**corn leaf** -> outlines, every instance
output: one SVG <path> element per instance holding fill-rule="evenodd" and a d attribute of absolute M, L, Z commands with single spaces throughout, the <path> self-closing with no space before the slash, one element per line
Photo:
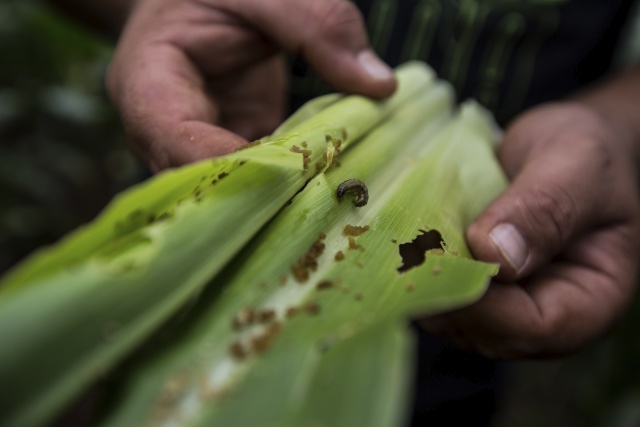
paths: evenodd
<path fill-rule="evenodd" d="M 493 154 L 494 129 L 488 114 L 472 102 L 453 114 L 451 89 L 438 83 L 382 123 L 339 159 L 341 167 L 332 167 L 315 177 L 210 285 L 185 323 L 174 331 L 165 349 L 141 356 L 118 387 L 121 393 L 103 425 L 309 426 L 398 425 L 402 418 L 410 368 L 410 337 L 402 325 L 408 316 L 433 314 L 473 302 L 482 295 L 497 266 L 472 260 L 463 235 L 465 227 L 507 184 Z M 337 201 L 335 188 L 349 177 L 366 181 L 370 203 L 358 209 L 349 200 Z M 409 269 L 400 248 L 420 246 L 427 250 L 425 261 Z"/>
<path fill-rule="evenodd" d="M 4 385 L 0 390 L 0 424 L 23 426 L 40 424 L 137 346 L 201 289 L 309 179 L 328 166 L 332 158 L 392 113 L 422 89 L 433 85 L 433 74 L 415 63 L 399 70 L 400 88 L 396 95 L 383 103 L 356 96 L 344 97 L 325 104 L 318 114 L 301 113 L 296 131 L 266 139 L 256 146 L 219 159 L 209 160 L 164 173 L 116 198 L 96 221 L 72 234 L 54 247 L 42 250 L 6 276 L 0 284 L 0 376 Z"/>

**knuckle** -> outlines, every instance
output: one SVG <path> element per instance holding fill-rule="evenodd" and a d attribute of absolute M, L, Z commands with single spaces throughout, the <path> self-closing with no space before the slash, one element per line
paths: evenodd
<path fill-rule="evenodd" d="M 593 163 L 591 167 L 605 176 L 601 177 L 601 179 L 608 179 L 612 171 L 614 162 L 614 154 L 611 148 L 611 142 L 614 137 L 597 128 L 593 132 L 594 137 L 583 138 L 579 141 L 581 149 L 589 158 Z"/>
<path fill-rule="evenodd" d="M 566 190 L 559 185 L 547 184 L 544 189 L 541 185 L 535 189 L 525 203 L 525 209 L 527 210 L 533 226 L 531 231 L 540 234 L 546 241 L 553 242 L 557 248 L 567 242 L 576 226 L 577 222 L 577 213 L 575 204 L 573 200 Z"/>
<path fill-rule="evenodd" d="M 313 2 L 311 8 L 311 18 L 315 23 L 316 32 L 315 36 L 331 39 L 353 34 L 354 29 L 358 28 L 362 28 L 362 17 L 359 10 L 353 3 L 343 0 L 328 0 L 320 2 Z"/>
<path fill-rule="evenodd" d="M 523 325 L 517 333 L 498 341 L 493 346 L 483 349 L 482 353 L 491 358 L 512 360 L 524 358 L 536 357 L 540 357 L 554 353 L 552 341 L 554 341 L 557 329 L 556 322 L 552 321 L 544 317 L 529 319 L 529 324 Z"/>
<path fill-rule="evenodd" d="M 558 324 L 557 320 L 552 319 L 548 316 L 543 316 L 541 313 L 540 316 L 532 320 L 531 324 L 523 332 L 521 340 L 517 346 L 517 350 L 523 355 L 539 355 L 547 352 L 550 347 L 550 342 L 555 336 L 558 329 Z"/>

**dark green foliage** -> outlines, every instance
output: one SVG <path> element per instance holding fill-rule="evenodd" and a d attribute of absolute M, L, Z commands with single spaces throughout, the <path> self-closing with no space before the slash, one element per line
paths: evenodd
<path fill-rule="evenodd" d="M 113 195 L 133 182 L 140 174 L 140 169 L 125 148 L 116 115 L 106 99 L 103 86 L 103 76 L 112 46 L 68 22 L 37 3 L 20 0 L 6 0 L 0 4 L 0 126 L 0 273 L 37 247 L 54 242 L 65 233 L 92 219 Z"/>

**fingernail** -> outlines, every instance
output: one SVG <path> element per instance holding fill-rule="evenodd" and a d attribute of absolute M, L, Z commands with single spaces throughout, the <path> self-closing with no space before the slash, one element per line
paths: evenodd
<path fill-rule="evenodd" d="M 375 55 L 371 50 L 367 49 L 360 52 L 356 58 L 365 71 L 373 78 L 377 80 L 384 80 L 393 78 L 393 72 L 390 67 Z"/>
<path fill-rule="evenodd" d="M 528 245 L 524 237 L 516 227 L 508 223 L 496 225 L 490 233 L 490 237 L 496 245 L 507 262 L 518 272 L 524 266 L 529 252 Z"/>

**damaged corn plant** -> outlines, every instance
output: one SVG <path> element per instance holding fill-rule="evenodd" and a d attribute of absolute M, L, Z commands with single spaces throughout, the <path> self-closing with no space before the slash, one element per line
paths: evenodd
<path fill-rule="evenodd" d="M 94 222 L 68 236 L 55 246 L 41 250 L 5 276 L 0 284 L 0 425 L 35 426 L 46 424 L 98 380 L 107 384 L 107 404 L 96 424 L 106 426 L 355 426 L 398 426 L 406 414 L 412 364 L 412 337 L 407 326 L 409 318 L 438 313 L 472 303 L 482 295 L 498 266 L 473 260 L 464 240 L 464 229 L 507 185 L 494 155 L 495 127 L 488 113 L 471 101 L 456 108 L 451 88 L 422 63 L 410 63 L 398 68 L 399 90 L 383 103 L 356 96 L 332 95 L 316 99 L 299 110 L 273 134 L 230 155 L 167 171 L 117 197 Z"/>

